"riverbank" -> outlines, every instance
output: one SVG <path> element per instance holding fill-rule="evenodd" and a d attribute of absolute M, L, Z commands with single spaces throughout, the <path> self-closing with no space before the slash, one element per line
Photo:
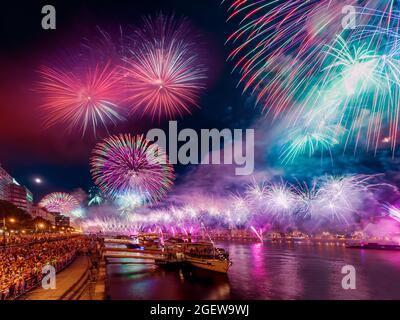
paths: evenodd
<path fill-rule="evenodd" d="M 69 266 L 60 272 L 56 276 L 56 289 L 44 289 L 40 286 L 24 295 L 19 298 L 21 300 L 61 300 L 67 296 L 69 292 L 75 288 L 79 283 L 83 281 L 86 275 L 90 272 L 91 262 L 89 256 L 78 256 Z"/>
<path fill-rule="evenodd" d="M 47 290 L 39 287 L 20 297 L 19 300 L 104 300 L 106 297 L 106 267 L 104 261 L 100 262 L 98 269 L 94 268 L 90 256 L 78 256 L 72 264 L 56 275 L 56 289 L 52 290 Z"/>

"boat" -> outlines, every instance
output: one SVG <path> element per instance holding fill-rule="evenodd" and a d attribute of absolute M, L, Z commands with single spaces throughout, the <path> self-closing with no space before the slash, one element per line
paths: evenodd
<path fill-rule="evenodd" d="M 182 252 L 176 251 L 164 251 L 161 257 L 157 259 L 156 257 L 155 262 L 155 264 L 166 269 L 175 269 L 180 268 L 183 266 L 184 262 L 184 256 Z"/>
<path fill-rule="evenodd" d="M 162 248 L 162 242 L 159 237 L 158 234 L 154 233 L 142 233 L 137 236 L 139 246 L 145 249 L 145 250 L 149 250 L 160 251 Z"/>
<path fill-rule="evenodd" d="M 384 250 L 391 250 L 400 251 L 400 245 L 396 244 L 383 244 L 367 242 L 361 242 L 359 243 L 348 243 L 346 244 L 346 248 L 357 249 L 365 249 Z"/>
<path fill-rule="evenodd" d="M 127 243 L 126 246 L 128 249 L 143 249 L 145 248 L 141 245 L 137 243 Z"/>
<path fill-rule="evenodd" d="M 216 248 L 213 243 L 209 242 L 199 242 L 193 243 L 184 243 L 179 245 L 182 246 L 182 251 L 184 255 L 184 261 L 187 265 L 208 270 L 223 273 L 227 273 L 229 269 L 233 262 L 229 259 L 229 253 L 221 248 Z"/>

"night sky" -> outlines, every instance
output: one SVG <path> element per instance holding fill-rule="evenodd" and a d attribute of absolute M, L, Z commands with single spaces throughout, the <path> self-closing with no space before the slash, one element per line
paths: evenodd
<path fill-rule="evenodd" d="M 237 87 L 238 75 L 232 72 L 233 63 L 226 60 L 230 47 L 225 43 L 227 37 L 235 28 L 234 24 L 226 23 L 227 16 L 226 7 L 219 0 L 133 1 L 13 1 L 2 4 L 0 24 L 0 96 L 0 164 L 20 182 L 32 190 L 36 201 L 50 191 L 71 191 L 77 188 L 88 189 L 92 184 L 88 164 L 91 151 L 97 141 L 106 136 L 107 132 L 101 132 L 95 137 L 88 135 L 83 138 L 80 134 L 67 134 L 59 128 L 43 129 L 41 119 L 39 98 L 32 88 L 38 76 L 35 72 L 42 63 L 57 61 L 72 51 L 78 50 L 85 39 L 92 39 L 98 28 L 108 31 L 122 26 L 123 28 L 140 24 L 143 16 L 161 13 L 187 17 L 200 37 L 207 57 L 208 76 L 207 89 L 203 92 L 197 109 L 190 115 L 178 120 L 179 128 L 245 128 L 254 124 L 260 113 L 252 97 L 242 93 L 242 87 Z M 400 181 L 398 174 L 398 162 L 386 149 L 375 154 L 361 151 L 354 155 L 352 151 L 345 154 L 337 152 L 334 163 L 329 159 L 322 161 L 319 154 L 305 161 L 300 160 L 285 168 L 280 168 L 273 149 L 266 148 L 257 164 L 257 169 L 274 168 L 295 180 L 328 173 L 385 173 L 387 179 L 396 184 Z M 166 121 L 155 124 L 144 118 L 132 118 L 127 121 L 109 129 L 109 133 L 141 133 L 152 127 L 166 128 Z M 53 4 L 57 11 L 57 30 L 43 30 L 41 26 L 41 7 L 46 4 Z M 189 172 L 191 168 L 175 166 L 178 181 Z M 44 179 L 43 185 L 34 185 L 33 180 L 37 175 Z M 263 136 L 261 144 L 268 145 L 268 134 Z M 268 124 L 261 127 L 266 131 L 271 130 Z"/>

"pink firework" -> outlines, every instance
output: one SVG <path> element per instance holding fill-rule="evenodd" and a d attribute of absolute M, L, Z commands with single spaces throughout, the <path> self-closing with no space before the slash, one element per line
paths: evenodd
<path fill-rule="evenodd" d="M 63 192 L 55 192 L 47 195 L 39 202 L 39 206 L 46 209 L 50 212 L 57 212 L 66 215 L 70 215 L 75 209 L 79 208 L 79 202 L 71 194 Z"/>
<path fill-rule="evenodd" d="M 189 25 L 184 21 L 177 21 L 172 17 L 159 16 L 153 18 L 145 19 L 143 27 L 135 32 L 133 39 L 133 48 L 130 52 L 130 56 L 125 59 L 124 75 L 126 87 L 128 94 L 128 100 L 132 107 L 132 111 L 150 115 L 154 117 L 171 119 L 177 115 L 181 116 L 191 112 L 192 107 L 197 106 L 200 91 L 205 88 L 206 70 L 197 51 L 195 43 L 190 39 L 191 35 Z"/>
<path fill-rule="evenodd" d="M 51 127 L 57 125 L 66 125 L 70 131 L 78 129 L 84 134 L 88 127 L 92 127 L 94 134 L 98 125 L 101 124 L 105 127 L 110 123 L 114 124 L 119 120 L 123 120 L 120 111 L 119 102 L 121 89 L 121 85 L 120 81 L 121 77 L 118 69 L 107 62 L 104 66 L 86 67 L 78 71 L 67 70 L 46 66 L 42 66 L 38 71 L 42 78 L 36 88 L 44 100 L 42 107 L 44 113 L 45 127 Z"/>
<path fill-rule="evenodd" d="M 161 199 L 165 196 L 172 186 L 174 178 L 173 168 L 168 161 L 166 154 L 158 145 L 153 143 L 141 136 L 133 136 L 129 134 L 111 136 L 98 143 L 94 149 L 91 161 L 91 171 L 94 181 L 101 189 L 106 194 L 116 197 L 121 194 L 133 193 L 141 197 L 149 202 L 155 202 Z"/>

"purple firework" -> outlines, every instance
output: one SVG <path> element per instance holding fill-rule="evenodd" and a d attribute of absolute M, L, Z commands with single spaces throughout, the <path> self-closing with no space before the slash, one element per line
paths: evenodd
<path fill-rule="evenodd" d="M 94 181 L 101 189 L 106 194 L 115 197 L 122 193 L 134 193 L 140 196 L 148 202 L 155 202 L 161 200 L 171 188 L 173 184 L 174 176 L 173 168 L 169 162 L 165 153 L 157 144 L 153 143 L 141 136 L 133 136 L 129 134 L 112 135 L 99 143 L 94 148 L 91 160 L 91 171 Z"/>

